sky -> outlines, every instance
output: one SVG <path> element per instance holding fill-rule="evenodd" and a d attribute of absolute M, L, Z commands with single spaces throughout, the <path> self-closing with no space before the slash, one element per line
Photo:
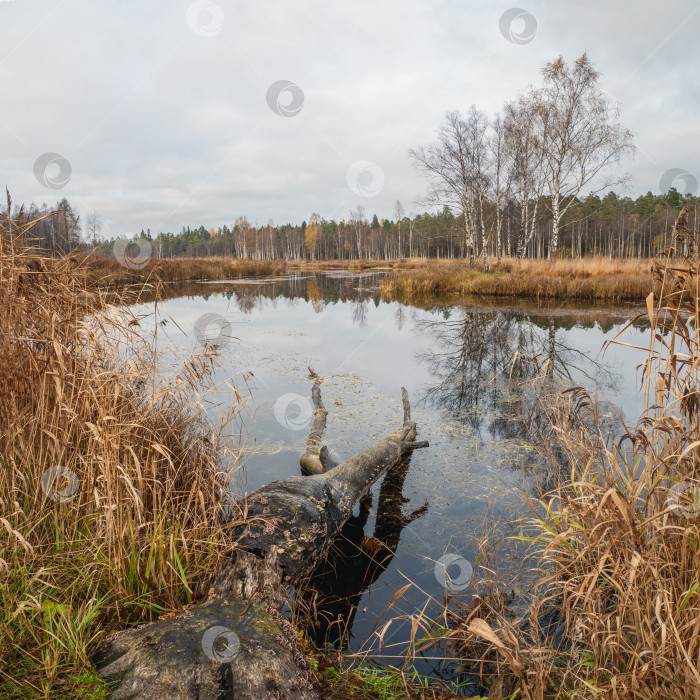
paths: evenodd
<path fill-rule="evenodd" d="M 538 78 L 542 65 L 560 55 L 569 63 L 586 51 L 601 75 L 601 86 L 619 103 L 622 123 L 636 134 L 637 155 L 619 167 L 632 181 L 623 193 L 632 196 L 674 185 L 681 191 L 695 191 L 700 177 L 700 2 L 687 0 L 665 2 L 606 0 L 357 0 L 343 3 L 315 0 L 0 0 L 0 186 L 8 187 L 16 203 L 53 203 L 65 196 L 83 215 L 99 212 L 105 238 L 146 230 L 179 232 L 183 225 L 217 227 L 244 216 L 257 223 L 299 223 L 315 212 L 339 220 L 360 204 L 369 213 L 392 219 L 398 199 L 407 214 L 418 213 L 425 184 L 408 155 L 409 147 L 432 142 L 445 112 L 475 106 L 491 115 Z"/>

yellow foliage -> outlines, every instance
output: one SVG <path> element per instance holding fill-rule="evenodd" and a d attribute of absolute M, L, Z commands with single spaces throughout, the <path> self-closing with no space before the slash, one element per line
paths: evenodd
<path fill-rule="evenodd" d="M 321 217 L 317 214 L 312 214 L 312 215 L 305 231 L 305 243 L 307 251 L 313 251 L 317 241 L 321 233 Z"/>

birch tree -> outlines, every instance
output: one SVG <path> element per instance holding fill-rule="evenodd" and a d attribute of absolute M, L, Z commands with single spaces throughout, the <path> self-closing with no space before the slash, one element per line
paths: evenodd
<path fill-rule="evenodd" d="M 478 224 L 481 240 L 481 253 L 483 258 L 484 270 L 489 271 L 488 254 L 489 235 L 487 231 L 485 220 L 485 205 L 490 183 L 489 171 L 491 167 L 489 155 L 487 131 L 489 126 L 488 121 L 484 113 L 471 106 L 466 123 L 467 127 L 468 144 L 472 171 L 471 178 L 473 194 L 478 212 Z"/>
<path fill-rule="evenodd" d="M 102 229 L 103 224 L 101 216 L 95 211 L 93 211 L 87 214 L 86 225 L 87 232 L 92 241 L 93 247 L 97 247 L 97 238 Z"/>
<path fill-rule="evenodd" d="M 634 152 L 632 133 L 620 124 L 618 110 L 613 100 L 600 88 L 599 75 L 585 53 L 569 67 L 561 56 L 545 65 L 542 71 L 544 85 L 533 92 L 531 97 L 533 126 L 537 133 L 537 144 L 541 151 L 541 166 L 547 194 L 551 203 L 552 229 L 548 257 L 555 257 L 558 249 L 562 219 L 584 187 L 593 186 L 592 192 L 596 193 L 624 182 L 628 177 L 611 174 L 609 170 L 612 165 L 619 163 L 621 157 Z"/>
<path fill-rule="evenodd" d="M 506 104 L 504 122 L 504 148 L 510 169 L 514 198 L 520 210 L 520 224 L 517 243 L 517 256 L 522 259 L 525 255 L 529 244 L 535 236 L 539 215 L 544 182 L 542 171 L 542 152 L 532 120 L 534 106 L 532 100 L 526 96 L 521 96 L 514 101 Z"/>
<path fill-rule="evenodd" d="M 492 190 L 494 199 L 496 240 L 496 254 L 499 264 L 502 257 L 502 225 L 503 219 L 502 210 L 504 201 L 507 197 L 507 170 L 504 160 L 505 136 L 502 115 L 496 114 L 491 124 L 490 144 L 492 160 L 493 178 L 493 185 Z"/>
<path fill-rule="evenodd" d="M 437 140 L 431 144 L 410 149 L 409 153 L 420 170 L 426 174 L 429 183 L 428 192 L 424 200 L 427 205 L 447 205 L 457 208 L 463 219 L 465 250 L 469 259 L 469 264 L 473 265 L 475 254 L 474 207 L 474 160 L 470 142 L 469 126 L 458 111 L 448 112 L 439 130 Z"/>
<path fill-rule="evenodd" d="M 396 200 L 394 212 L 396 219 L 398 231 L 398 253 L 397 257 L 402 257 L 403 255 L 402 243 L 401 228 L 402 221 L 405 212 L 400 200 Z"/>

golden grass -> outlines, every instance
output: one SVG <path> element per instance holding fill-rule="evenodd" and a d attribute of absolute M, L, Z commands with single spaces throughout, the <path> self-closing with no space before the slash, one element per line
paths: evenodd
<path fill-rule="evenodd" d="M 137 284 L 180 283 L 190 281 L 236 279 L 249 276 L 274 275 L 284 274 L 286 267 L 285 261 L 262 261 L 229 257 L 150 259 L 144 261 L 135 258 L 123 264 L 113 257 L 85 256 L 83 263 L 90 273 L 91 282 L 98 286 L 123 286 L 129 284 Z"/>
<path fill-rule="evenodd" d="M 103 633 L 116 627 L 148 619 L 189 602 L 202 591 L 232 548 L 220 517 L 228 499 L 222 459 L 226 450 L 217 431 L 196 408 L 195 392 L 207 378 L 213 359 L 210 353 L 192 357 L 181 373 L 166 387 L 153 380 L 156 357 L 125 306 L 109 305 L 102 294 L 85 285 L 90 275 L 80 257 L 44 258 L 25 252 L 21 244 L 32 223 L 6 219 L 0 223 L 0 551 L 0 698 L 70 698 L 102 696 L 101 681 L 92 674 L 89 657 Z"/>
<path fill-rule="evenodd" d="M 91 283 L 100 287 L 150 284 L 154 285 L 209 280 L 216 281 L 246 277 L 283 275 L 288 271 L 353 270 L 369 270 L 377 268 L 389 269 L 402 264 L 396 261 L 341 260 L 318 261 L 300 260 L 280 260 L 264 261 L 222 256 L 202 258 L 177 258 L 140 260 L 136 257 L 120 262 L 115 257 L 89 256 L 79 256 L 90 276 Z"/>
<path fill-rule="evenodd" d="M 385 298 L 406 301 L 418 300 L 429 295 L 444 293 L 465 295 L 478 294 L 509 297 L 604 300 L 608 301 L 631 300 L 643 300 L 655 284 L 651 271 L 652 261 L 644 259 L 612 259 L 596 257 L 577 260 L 519 260 L 505 257 L 500 264 L 492 262 L 490 271 L 486 272 L 480 264 L 471 268 L 463 261 L 411 259 L 402 264 L 399 273 L 382 281 L 381 290 Z"/>
<path fill-rule="evenodd" d="M 587 299 L 608 301 L 643 300 L 654 282 L 651 272 L 652 261 L 645 259 L 611 259 L 600 257 L 577 260 L 520 260 L 505 257 L 500 264 L 493 261 L 489 272 L 485 272 L 481 262 L 471 269 L 464 261 L 412 258 L 386 261 L 382 260 L 289 260 L 261 261 L 229 257 L 150 259 L 146 261 L 133 260 L 131 268 L 112 258 L 89 256 L 84 262 L 92 283 L 98 286 L 153 285 L 205 280 L 222 280 L 253 276 L 268 276 L 281 275 L 288 271 L 355 270 L 390 269 L 397 273 L 382 280 L 381 289 L 385 298 L 413 302 L 434 294 L 483 295 L 510 297 Z"/>
<path fill-rule="evenodd" d="M 330 259 L 332 260 L 290 260 L 286 261 L 287 267 L 289 269 L 308 271 L 343 270 L 353 270 L 394 269 L 402 267 L 406 259 L 395 260 L 345 259 L 347 260 Z"/>
<path fill-rule="evenodd" d="M 193 357 L 175 381 L 165 387 L 154 382 L 155 356 L 124 303 L 137 300 L 146 284 L 277 274 L 294 265 L 224 258 L 153 261 L 136 271 L 111 260 L 79 256 L 51 259 L 30 255 L 20 245 L 31 223 L 4 220 L 0 238 L 0 697 L 41 698 L 99 697 L 105 690 L 92 672 L 89 657 L 105 631 L 152 618 L 196 598 L 232 548 L 220 518 L 228 497 L 222 470 L 225 446 L 192 400 L 215 359 L 208 353 Z M 384 293 L 418 295 L 445 292 L 609 299 L 644 299 L 652 288 L 658 292 L 648 312 L 657 331 L 646 367 L 647 411 L 622 448 L 602 441 L 593 404 L 585 395 L 569 393 L 544 407 L 572 473 L 555 491 L 532 504 L 536 513 L 526 533 L 540 550 L 540 586 L 531 617 L 552 605 L 561 610 L 570 647 L 557 650 L 545 636 L 529 636 L 486 596 L 459 618 L 446 611 L 442 630 L 412 615 L 429 642 L 447 642 L 467 655 L 478 649 L 497 691 L 525 698 L 699 698 L 700 616 L 700 511 L 678 486 L 696 478 L 698 470 L 700 336 L 700 258 L 694 236 L 681 219 L 676 230 L 677 250 L 655 264 L 643 260 L 505 261 L 490 274 L 450 261 L 342 261 L 299 264 L 302 269 L 404 267 L 396 278 L 384 281 Z M 136 290 L 115 299 L 98 291 L 100 285 L 136 285 Z M 386 679 L 364 679 L 355 690 L 372 698 Z"/>

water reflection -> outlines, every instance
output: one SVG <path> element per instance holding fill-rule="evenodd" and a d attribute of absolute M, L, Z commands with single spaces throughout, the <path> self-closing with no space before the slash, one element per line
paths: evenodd
<path fill-rule="evenodd" d="M 432 338 L 431 349 L 417 353 L 417 360 L 428 367 L 432 381 L 423 391 L 422 400 L 430 405 L 447 411 L 454 417 L 469 424 L 472 429 L 484 437 L 484 431 L 493 440 L 527 437 L 527 427 L 540 403 L 530 390 L 534 380 L 541 379 L 535 386 L 536 392 L 561 390 L 563 383 L 592 382 L 599 388 L 614 392 L 620 377 L 594 355 L 580 351 L 556 332 L 563 328 L 572 328 L 570 320 L 554 317 L 531 316 L 521 311 L 478 310 L 462 307 L 447 307 L 431 310 L 435 318 L 416 318 L 413 325 L 417 333 Z"/>
<path fill-rule="evenodd" d="M 306 605 L 316 604 L 317 623 L 307 631 L 317 642 L 347 645 L 355 651 L 366 641 L 395 592 L 410 580 L 417 585 L 402 596 L 404 609 L 423 609 L 428 594 L 441 601 L 446 592 L 432 571 L 448 547 L 475 563 L 475 581 L 479 575 L 474 537 L 484 519 L 491 513 L 504 516 L 521 500 L 523 488 L 531 489 L 541 467 L 526 427 L 540 421 L 532 376 L 542 372 L 552 387 L 578 383 L 600 392 L 631 416 L 637 416 L 639 401 L 635 394 L 635 362 L 614 349 L 603 358 L 598 355 L 604 341 L 614 335 L 633 311 L 592 308 L 577 304 L 538 307 L 528 304 L 486 302 L 482 299 L 436 300 L 410 305 L 381 302 L 379 284 L 385 272 L 293 274 L 283 278 L 210 284 L 191 284 L 171 292 L 181 297 L 161 303 L 158 319 L 170 317 L 175 321 L 158 330 L 172 338 L 192 327 L 202 314 L 215 313 L 231 322 L 236 341 L 222 347 L 220 384 L 254 373 L 250 417 L 241 432 L 259 449 L 246 457 L 246 468 L 237 475 L 236 493 L 250 492 L 271 481 L 299 474 L 299 457 L 307 434 L 284 427 L 275 420 L 273 408 L 277 399 L 288 392 L 306 397 L 310 391 L 307 367 L 310 363 L 324 378 L 324 399 L 329 412 L 327 443 L 343 460 L 396 429 L 400 417 L 399 392 L 402 385 L 409 390 L 422 439 L 429 439 L 432 447 L 392 470 L 368 497 L 318 570 L 303 598 Z M 410 638 L 410 623 L 405 630 L 396 626 L 397 649 Z M 646 329 L 636 328 L 631 341 L 646 346 Z M 386 615 L 396 615 L 397 603 Z"/>
<path fill-rule="evenodd" d="M 361 597 L 387 568 L 395 556 L 404 528 L 426 513 L 429 506 L 428 502 L 408 514 L 403 507 L 411 501 L 403 495 L 404 483 L 410 466 L 411 454 L 404 459 L 386 474 L 380 487 L 373 535 L 365 534 L 373 499 L 372 494 L 368 494 L 361 500 L 358 515 L 353 515 L 341 532 L 324 561 L 319 564 L 302 596 L 304 606 L 311 614 L 306 620 L 309 624 L 305 630 L 318 646 L 347 646 Z"/>
<path fill-rule="evenodd" d="M 221 294 L 227 299 L 236 301 L 240 311 L 246 314 L 261 309 L 265 300 L 285 300 L 289 302 L 302 301 L 310 302 L 314 311 L 321 314 L 327 305 L 351 302 L 354 308 L 365 307 L 370 300 L 376 305 L 380 302 L 379 285 L 386 272 L 331 272 L 310 274 L 291 274 L 274 278 L 246 278 L 237 280 L 193 283 L 185 286 L 180 284 L 173 292 L 179 295 L 185 293 L 205 297 L 213 292 Z M 357 311 L 358 323 L 367 312 Z"/>

